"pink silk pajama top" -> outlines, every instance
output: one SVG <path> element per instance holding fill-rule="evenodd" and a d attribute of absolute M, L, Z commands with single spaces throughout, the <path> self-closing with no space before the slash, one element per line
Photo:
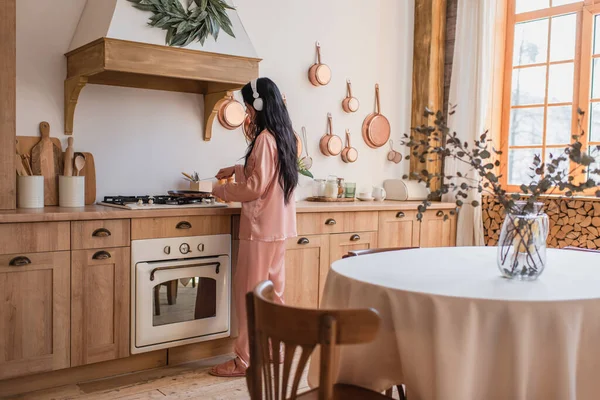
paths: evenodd
<path fill-rule="evenodd" d="M 265 130 L 257 138 L 252 152 L 245 167 L 241 165 L 235 165 L 235 174 L 236 182 L 218 186 L 213 189 L 213 194 L 226 201 L 242 202 L 242 208 L 240 222 L 240 240 L 268 241 L 278 241 L 297 236 L 296 227 L 296 208 L 293 192 L 288 205 L 284 201 L 284 192 L 279 180 L 278 165 L 279 165 L 276 141 L 273 135 Z"/>

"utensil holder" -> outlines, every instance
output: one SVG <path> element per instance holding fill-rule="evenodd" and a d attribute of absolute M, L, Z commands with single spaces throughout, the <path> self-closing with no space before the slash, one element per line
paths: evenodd
<path fill-rule="evenodd" d="M 85 176 L 59 176 L 59 203 L 60 207 L 85 207 Z"/>
<path fill-rule="evenodd" d="M 44 208 L 44 176 L 18 176 L 18 208 Z"/>

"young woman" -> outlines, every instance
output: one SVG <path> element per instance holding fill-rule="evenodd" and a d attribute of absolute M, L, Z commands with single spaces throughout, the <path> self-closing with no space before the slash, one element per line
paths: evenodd
<path fill-rule="evenodd" d="M 298 182 L 297 145 L 289 115 L 280 92 L 274 82 L 267 78 L 261 78 L 243 86 L 242 93 L 252 124 L 254 135 L 246 153 L 245 164 L 221 169 L 217 175 L 217 179 L 225 179 L 234 175 L 237 182 L 215 187 L 212 194 L 224 200 L 242 203 L 240 226 L 240 243 L 236 271 L 233 280 L 233 294 L 237 312 L 239 335 L 235 343 L 236 358 L 213 368 L 210 372 L 214 375 L 229 377 L 244 376 L 249 362 L 249 351 L 245 297 L 246 293 L 253 290 L 258 283 L 267 279 L 273 282 L 277 301 L 283 303 L 285 275 L 284 267 L 285 239 L 296 236 L 296 213 L 294 191 Z"/>

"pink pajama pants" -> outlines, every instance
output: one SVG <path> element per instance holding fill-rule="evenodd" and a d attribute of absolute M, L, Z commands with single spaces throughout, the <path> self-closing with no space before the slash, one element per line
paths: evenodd
<path fill-rule="evenodd" d="M 235 353 L 245 364 L 249 365 L 249 344 L 246 309 L 246 294 L 254 290 L 257 284 L 268 279 L 273 282 L 275 294 L 275 302 L 284 303 L 285 270 L 284 266 L 285 256 L 285 241 L 266 242 L 247 240 L 240 240 L 239 251 L 235 275 L 233 279 L 233 294 L 237 312 L 239 335 L 235 342 Z"/>

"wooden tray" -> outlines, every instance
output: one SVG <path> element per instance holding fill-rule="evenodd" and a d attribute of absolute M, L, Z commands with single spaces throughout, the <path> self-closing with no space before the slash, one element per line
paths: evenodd
<path fill-rule="evenodd" d="M 306 199 L 306 201 L 315 202 L 353 202 L 356 200 L 353 198 L 336 198 L 316 197 L 310 197 Z"/>

